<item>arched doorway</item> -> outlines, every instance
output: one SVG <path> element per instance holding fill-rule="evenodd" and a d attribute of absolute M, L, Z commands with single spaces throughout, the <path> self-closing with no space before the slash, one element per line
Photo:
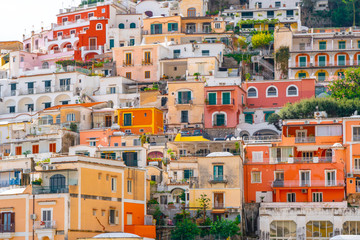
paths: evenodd
<path fill-rule="evenodd" d="M 60 193 L 65 191 L 66 189 L 66 177 L 61 174 L 56 174 L 51 177 L 50 178 L 50 189 L 51 193 Z"/>

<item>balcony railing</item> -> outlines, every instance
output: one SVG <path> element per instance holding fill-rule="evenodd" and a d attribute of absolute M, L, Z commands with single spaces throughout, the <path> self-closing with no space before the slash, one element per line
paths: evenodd
<path fill-rule="evenodd" d="M 123 61 L 123 67 L 130 66 L 134 66 L 134 62 L 132 61 Z"/>
<path fill-rule="evenodd" d="M 69 187 L 67 186 L 59 187 L 43 186 L 39 186 L 33 185 L 33 194 L 47 194 L 64 193 L 69 193 Z"/>
<path fill-rule="evenodd" d="M 30 94 L 34 94 L 35 90 L 34 92 L 34 88 L 28 88 L 28 89 L 27 93 Z"/>
<path fill-rule="evenodd" d="M 16 90 L 11 90 L 10 95 L 12 96 L 16 96 Z"/>
<path fill-rule="evenodd" d="M 175 100 L 175 104 L 193 104 L 193 100 L 191 99 L 186 98 L 182 98 L 180 99 L 176 98 Z"/>
<path fill-rule="evenodd" d="M 48 229 L 55 229 L 56 227 L 56 221 L 35 221 L 35 222 L 34 226 L 35 230 Z"/>
<path fill-rule="evenodd" d="M 218 98 L 214 101 L 209 101 L 207 98 L 206 103 L 206 105 L 211 106 L 222 106 L 233 105 L 235 104 L 235 100 L 234 98 L 226 99 L 222 98 Z"/>
<path fill-rule="evenodd" d="M 315 137 L 296 137 L 295 139 L 295 143 L 315 143 Z"/>
<path fill-rule="evenodd" d="M 344 187 L 345 185 L 344 180 L 327 180 L 323 179 L 325 180 L 286 180 L 280 181 L 282 180 L 276 180 L 272 182 L 271 186 L 274 188 L 285 187 L 285 188 L 294 187 Z"/>
<path fill-rule="evenodd" d="M 209 182 L 212 183 L 227 183 L 228 181 L 226 176 L 222 175 L 212 175 L 214 176 L 210 176 Z"/>
<path fill-rule="evenodd" d="M 250 164 L 297 164 L 316 163 L 331 163 L 332 161 L 332 157 L 294 157 L 296 158 L 292 157 L 285 158 L 280 157 L 278 158 L 263 158 L 261 162 L 260 160 L 255 161 L 248 159 L 245 160 L 245 163 Z"/>
<path fill-rule="evenodd" d="M 224 209 L 225 208 L 225 204 L 223 203 L 215 202 L 214 205 L 214 209 Z"/>
<path fill-rule="evenodd" d="M 153 63 L 152 59 L 146 59 L 142 61 L 142 65 L 153 65 Z"/>
<path fill-rule="evenodd" d="M 270 135 L 268 136 L 255 136 L 243 137 L 243 139 L 245 143 L 254 143 L 271 142 L 280 142 L 281 140 L 281 136 L 276 136 Z"/>
<path fill-rule="evenodd" d="M 6 224 L 0 224 L 0 233 L 11 233 L 15 232 L 15 223 L 10 223 Z"/>
<path fill-rule="evenodd" d="M 70 85 L 61 85 L 54 90 L 57 92 L 70 91 Z"/>

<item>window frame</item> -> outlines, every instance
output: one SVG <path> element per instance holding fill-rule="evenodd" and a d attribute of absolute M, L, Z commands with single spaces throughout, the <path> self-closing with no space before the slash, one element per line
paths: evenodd
<path fill-rule="evenodd" d="M 273 85 L 271 85 L 267 87 L 266 92 L 266 97 L 269 98 L 278 97 L 278 92 L 279 92 L 277 87 Z M 276 91 L 276 95 L 269 95 L 268 92 L 270 88 L 274 88 Z"/>
<path fill-rule="evenodd" d="M 287 202 L 296 202 L 296 193 L 294 192 L 289 192 L 291 193 L 287 193 Z M 289 199 L 289 196 L 291 196 L 291 199 Z M 290 200 L 292 201 L 289 201 Z"/>
<path fill-rule="evenodd" d="M 258 98 L 258 91 L 256 87 L 251 86 L 251 88 L 250 86 L 247 90 L 247 98 Z M 254 89 L 256 93 L 256 96 L 249 96 L 249 91 L 250 89 Z"/>
<path fill-rule="evenodd" d="M 286 90 L 286 96 L 289 97 L 298 97 L 299 95 L 299 90 L 297 86 L 295 85 L 289 85 Z M 295 87 L 296 89 L 296 95 L 290 95 L 289 92 L 288 92 L 291 87 Z"/>
<path fill-rule="evenodd" d="M 260 171 L 251 171 L 251 183 L 257 184 L 262 183 L 262 172 Z M 255 173 L 259 173 L 259 182 L 255 181 L 253 180 L 255 180 L 253 174 Z"/>

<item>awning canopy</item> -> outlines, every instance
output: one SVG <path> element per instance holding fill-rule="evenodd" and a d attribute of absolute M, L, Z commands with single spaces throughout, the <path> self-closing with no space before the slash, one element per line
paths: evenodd
<path fill-rule="evenodd" d="M 297 151 L 317 151 L 319 147 L 320 146 L 314 145 L 316 146 L 312 145 L 306 145 L 304 146 L 297 146 Z"/>

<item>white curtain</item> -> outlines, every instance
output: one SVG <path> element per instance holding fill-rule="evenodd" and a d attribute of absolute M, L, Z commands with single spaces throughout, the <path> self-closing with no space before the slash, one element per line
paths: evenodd
<path fill-rule="evenodd" d="M 341 136 L 342 134 L 342 127 L 337 125 L 333 126 L 317 126 L 317 132 L 316 136 Z"/>

